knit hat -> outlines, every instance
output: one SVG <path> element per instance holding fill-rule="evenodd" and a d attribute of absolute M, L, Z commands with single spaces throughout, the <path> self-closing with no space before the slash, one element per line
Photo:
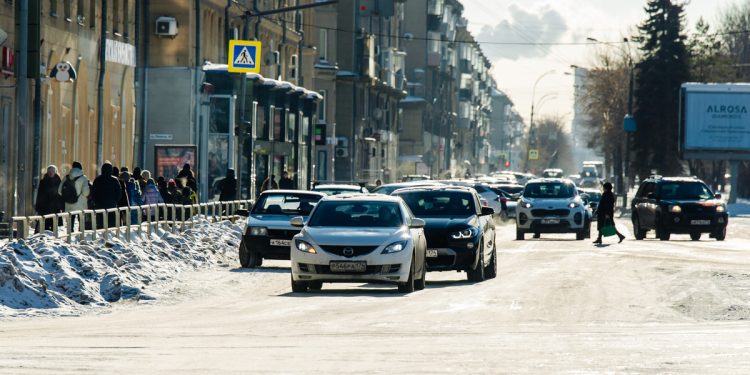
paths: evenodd
<path fill-rule="evenodd" d="M 176 183 L 174 179 L 169 179 L 167 183 L 167 186 L 170 188 L 176 187 Z"/>
<path fill-rule="evenodd" d="M 74 161 L 72 164 L 72 168 L 74 168 L 83 169 L 81 163 L 77 162 L 79 161 Z"/>

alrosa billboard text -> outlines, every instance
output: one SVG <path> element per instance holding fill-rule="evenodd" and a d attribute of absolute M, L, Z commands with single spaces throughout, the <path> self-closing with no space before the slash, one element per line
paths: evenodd
<path fill-rule="evenodd" d="M 750 151 L 750 93 L 692 92 L 688 91 L 685 102 L 684 145 L 686 150 L 707 150 Z"/>

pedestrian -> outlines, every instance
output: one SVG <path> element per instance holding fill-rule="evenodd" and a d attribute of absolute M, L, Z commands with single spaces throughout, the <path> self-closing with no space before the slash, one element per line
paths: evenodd
<path fill-rule="evenodd" d="M 227 171 L 225 178 L 221 181 L 219 185 L 220 193 L 219 201 L 232 201 L 236 200 L 237 192 L 236 188 L 237 184 L 237 181 L 235 177 L 235 173 L 234 169 L 229 168 Z"/>
<path fill-rule="evenodd" d="M 376 187 L 378 187 L 382 185 L 382 181 L 379 179 L 377 179 L 375 183 Z"/>
<path fill-rule="evenodd" d="M 169 191 L 168 188 L 167 182 L 161 175 L 157 180 L 156 182 L 157 188 L 161 196 L 164 203 L 169 204 L 173 204 L 174 202 L 172 195 Z"/>
<path fill-rule="evenodd" d="M 181 179 L 185 179 L 184 185 L 190 187 L 194 192 L 198 192 L 197 182 L 194 174 L 189 163 L 184 163 L 182 170 L 178 173 L 177 178 Z"/>
<path fill-rule="evenodd" d="M 129 206 L 129 200 L 126 186 L 125 181 L 121 173 L 128 173 L 126 172 L 121 172 L 115 167 L 113 170 L 113 176 L 117 178 L 120 185 L 120 192 L 121 190 L 120 198 L 117 206 L 120 208 Z M 117 215 L 119 216 L 121 224 L 126 224 L 127 222 L 125 218 L 126 213 L 121 213 Z"/>
<path fill-rule="evenodd" d="M 101 168 L 101 173 L 94 181 L 92 188 L 92 194 L 95 209 L 105 209 L 116 208 L 121 197 L 120 184 L 117 178 L 112 175 L 113 167 L 110 162 L 106 161 Z M 116 223 L 116 216 L 113 212 L 108 214 L 108 226 L 113 227 Z M 103 220 L 97 216 L 97 225 L 102 224 Z"/>
<path fill-rule="evenodd" d="M 143 201 L 144 205 L 159 204 L 164 202 L 159 192 L 154 180 L 151 177 L 151 173 L 147 170 L 143 170 L 142 175 L 143 179 L 147 181 L 146 186 L 142 193 Z"/>
<path fill-rule="evenodd" d="M 72 212 L 81 212 L 88 208 L 87 203 L 90 192 L 90 184 L 88 178 L 83 174 L 82 166 L 78 161 L 73 161 L 71 170 L 60 185 L 58 191 L 64 203 L 64 211 L 69 213 Z M 70 234 L 73 230 L 76 216 L 70 216 L 68 230 Z"/>
<path fill-rule="evenodd" d="M 131 176 L 129 172 L 122 172 L 121 175 L 122 180 L 125 181 L 125 188 L 127 192 L 128 202 L 128 206 L 131 207 L 130 211 L 131 219 L 131 224 L 138 224 L 138 218 L 137 209 L 133 209 L 131 208 L 139 206 L 143 204 L 142 199 L 141 192 L 138 184 L 135 179 Z"/>
<path fill-rule="evenodd" d="M 265 192 L 263 191 L 270 190 L 279 189 L 278 185 L 275 181 L 275 175 L 271 175 L 271 176 L 266 178 L 263 182 L 261 186 L 261 192 Z"/>
<path fill-rule="evenodd" d="M 294 181 L 290 178 L 288 173 L 287 171 L 283 171 L 282 173 L 282 177 L 279 182 L 279 185 L 278 185 L 280 189 L 296 189 L 296 187 Z"/>
<path fill-rule="evenodd" d="M 614 223 L 614 215 L 615 197 L 612 191 L 613 187 L 610 182 L 606 182 L 603 186 L 604 190 L 597 208 L 597 225 L 599 233 L 597 238 L 594 244 L 602 244 L 603 235 L 602 231 L 604 227 L 611 226 L 615 228 L 615 232 L 619 238 L 620 243 L 624 240 L 625 236 L 618 232 Z"/>
<path fill-rule="evenodd" d="M 177 188 L 176 182 L 173 178 L 167 181 L 167 192 L 171 199 L 173 204 L 178 206 L 177 209 L 177 219 L 182 220 L 184 208 L 180 207 L 180 206 L 184 205 L 182 195 L 180 189 Z"/>
<path fill-rule="evenodd" d="M 45 215 L 58 213 L 62 211 L 63 207 L 62 199 L 59 193 L 59 189 L 61 184 L 61 180 L 56 166 L 51 165 L 47 167 L 47 172 L 41 180 L 38 187 L 35 207 L 36 211 L 39 215 Z M 45 219 L 44 226 L 46 230 L 52 230 L 54 219 Z"/>

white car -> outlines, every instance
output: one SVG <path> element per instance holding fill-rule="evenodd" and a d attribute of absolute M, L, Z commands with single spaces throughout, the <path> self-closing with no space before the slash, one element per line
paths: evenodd
<path fill-rule="evenodd" d="M 320 192 L 327 195 L 352 194 L 365 194 L 369 193 L 367 189 L 363 187 L 355 185 L 339 184 L 321 184 L 313 187 L 312 191 Z"/>
<path fill-rule="evenodd" d="M 415 217 L 400 197 L 370 194 L 366 195 L 351 195 L 329 196 L 319 201 L 306 223 L 302 217 L 293 218 L 290 224 L 303 229 L 293 238 L 291 246 L 291 284 L 293 292 L 304 292 L 308 290 L 320 290 L 323 282 L 338 283 L 384 282 L 397 284 L 400 292 L 408 293 L 425 287 L 426 267 L 425 263 L 426 243 L 423 220 Z"/>
<path fill-rule="evenodd" d="M 524 240 L 525 233 L 533 233 L 535 238 L 539 238 L 541 233 L 575 233 L 577 241 L 590 237 L 591 227 L 591 213 L 580 196 L 574 183 L 566 179 L 537 179 L 527 182 L 516 208 L 516 240 Z"/>

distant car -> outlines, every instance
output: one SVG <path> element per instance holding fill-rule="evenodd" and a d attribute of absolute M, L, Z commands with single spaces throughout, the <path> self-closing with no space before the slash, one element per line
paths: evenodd
<path fill-rule="evenodd" d="M 589 189 L 579 188 L 578 190 L 579 194 L 582 198 L 586 205 L 591 209 L 592 213 L 592 221 L 596 221 L 596 215 L 599 203 L 601 199 L 602 193 L 599 189 Z"/>
<path fill-rule="evenodd" d="M 418 180 L 414 181 L 394 183 L 382 185 L 372 189 L 371 193 L 389 195 L 395 191 L 402 188 L 414 187 L 421 186 L 428 186 L 443 185 L 441 182 L 429 180 Z"/>
<path fill-rule="evenodd" d="M 554 168 L 548 168 L 550 169 L 545 169 L 542 174 L 543 179 L 544 178 L 563 178 L 563 171 L 562 169 Z"/>
<path fill-rule="evenodd" d="M 320 192 L 329 195 L 352 194 L 365 194 L 369 193 L 367 188 L 355 185 L 339 184 L 323 184 L 313 187 L 312 191 Z"/>
<path fill-rule="evenodd" d="M 526 173 L 507 171 L 502 171 L 498 173 L 500 174 L 514 177 L 516 181 L 517 184 L 521 185 L 525 185 L 529 180 L 534 178 L 534 176 L 530 174 Z"/>
<path fill-rule="evenodd" d="M 243 268 L 254 267 L 260 267 L 264 258 L 271 259 L 290 260 L 289 250 L 292 237 L 298 233 L 299 229 L 290 225 L 289 220 L 293 217 L 300 216 L 307 217 L 319 200 L 325 196 L 323 193 L 294 190 L 269 190 L 262 193 L 249 213 L 246 224 L 246 228 L 239 247 L 239 255 L 240 263 Z"/>
<path fill-rule="evenodd" d="M 595 177 L 583 177 L 578 181 L 577 186 L 579 187 L 587 189 L 600 189 L 602 185 L 601 180 Z"/>
<path fill-rule="evenodd" d="M 524 240 L 525 233 L 533 233 L 535 238 L 539 238 L 541 233 L 575 233 L 577 241 L 590 237 L 591 211 L 587 209 L 576 188 L 572 181 L 565 179 L 537 179 L 527 183 L 517 206 L 516 229 L 516 240 Z"/>
<path fill-rule="evenodd" d="M 728 221 L 727 207 L 719 194 L 714 194 L 704 182 L 694 177 L 669 177 L 653 176 L 641 182 L 639 189 L 631 202 L 632 216 L 631 215 L 636 240 L 643 240 L 649 230 L 655 230 L 657 239 L 669 241 L 671 234 L 689 234 L 692 240 L 698 241 L 703 233 L 708 233 L 710 237 L 720 241 L 725 240 Z"/>
<path fill-rule="evenodd" d="M 520 198 L 520 194 L 523 190 L 524 186 L 516 184 L 496 184 L 489 187 L 499 196 L 502 212 L 501 210 L 500 216 L 502 220 L 506 220 L 516 217 L 517 202 Z"/>
<path fill-rule="evenodd" d="M 468 280 L 476 282 L 495 277 L 497 272 L 497 262 L 495 236 L 495 225 L 492 216 L 494 209 L 480 206 L 480 196 L 472 189 L 467 187 L 447 186 L 434 186 L 400 189 L 392 195 L 403 198 L 415 216 L 426 221 L 425 232 L 427 239 L 427 248 L 426 259 L 428 271 L 466 271 Z"/>
<path fill-rule="evenodd" d="M 579 182 L 581 178 L 581 175 L 577 174 L 571 174 L 566 177 L 578 185 Z"/>
<path fill-rule="evenodd" d="M 431 177 L 427 175 L 404 175 L 406 176 L 402 176 L 402 182 L 417 181 L 431 180 Z"/>
<path fill-rule="evenodd" d="M 400 292 L 407 293 L 424 288 L 426 272 L 425 259 L 426 244 L 423 220 L 414 217 L 402 199 L 391 196 L 371 194 L 367 195 L 330 196 L 321 200 L 306 222 L 301 216 L 291 219 L 291 224 L 303 230 L 294 237 L 291 247 L 291 284 L 293 292 L 304 292 L 309 289 L 319 290 L 324 282 L 338 283 L 343 282 L 384 282 L 397 284 Z"/>
<path fill-rule="evenodd" d="M 486 183 L 469 180 L 442 180 L 441 182 L 447 185 L 471 187 L 483 198 L 487 201 L 487 206 L 493 208 L 495 215 L 499 217 L 502 210 L 502 206 L 500 200 L 500 196 L 490 189 L 490 185 Z"/>

